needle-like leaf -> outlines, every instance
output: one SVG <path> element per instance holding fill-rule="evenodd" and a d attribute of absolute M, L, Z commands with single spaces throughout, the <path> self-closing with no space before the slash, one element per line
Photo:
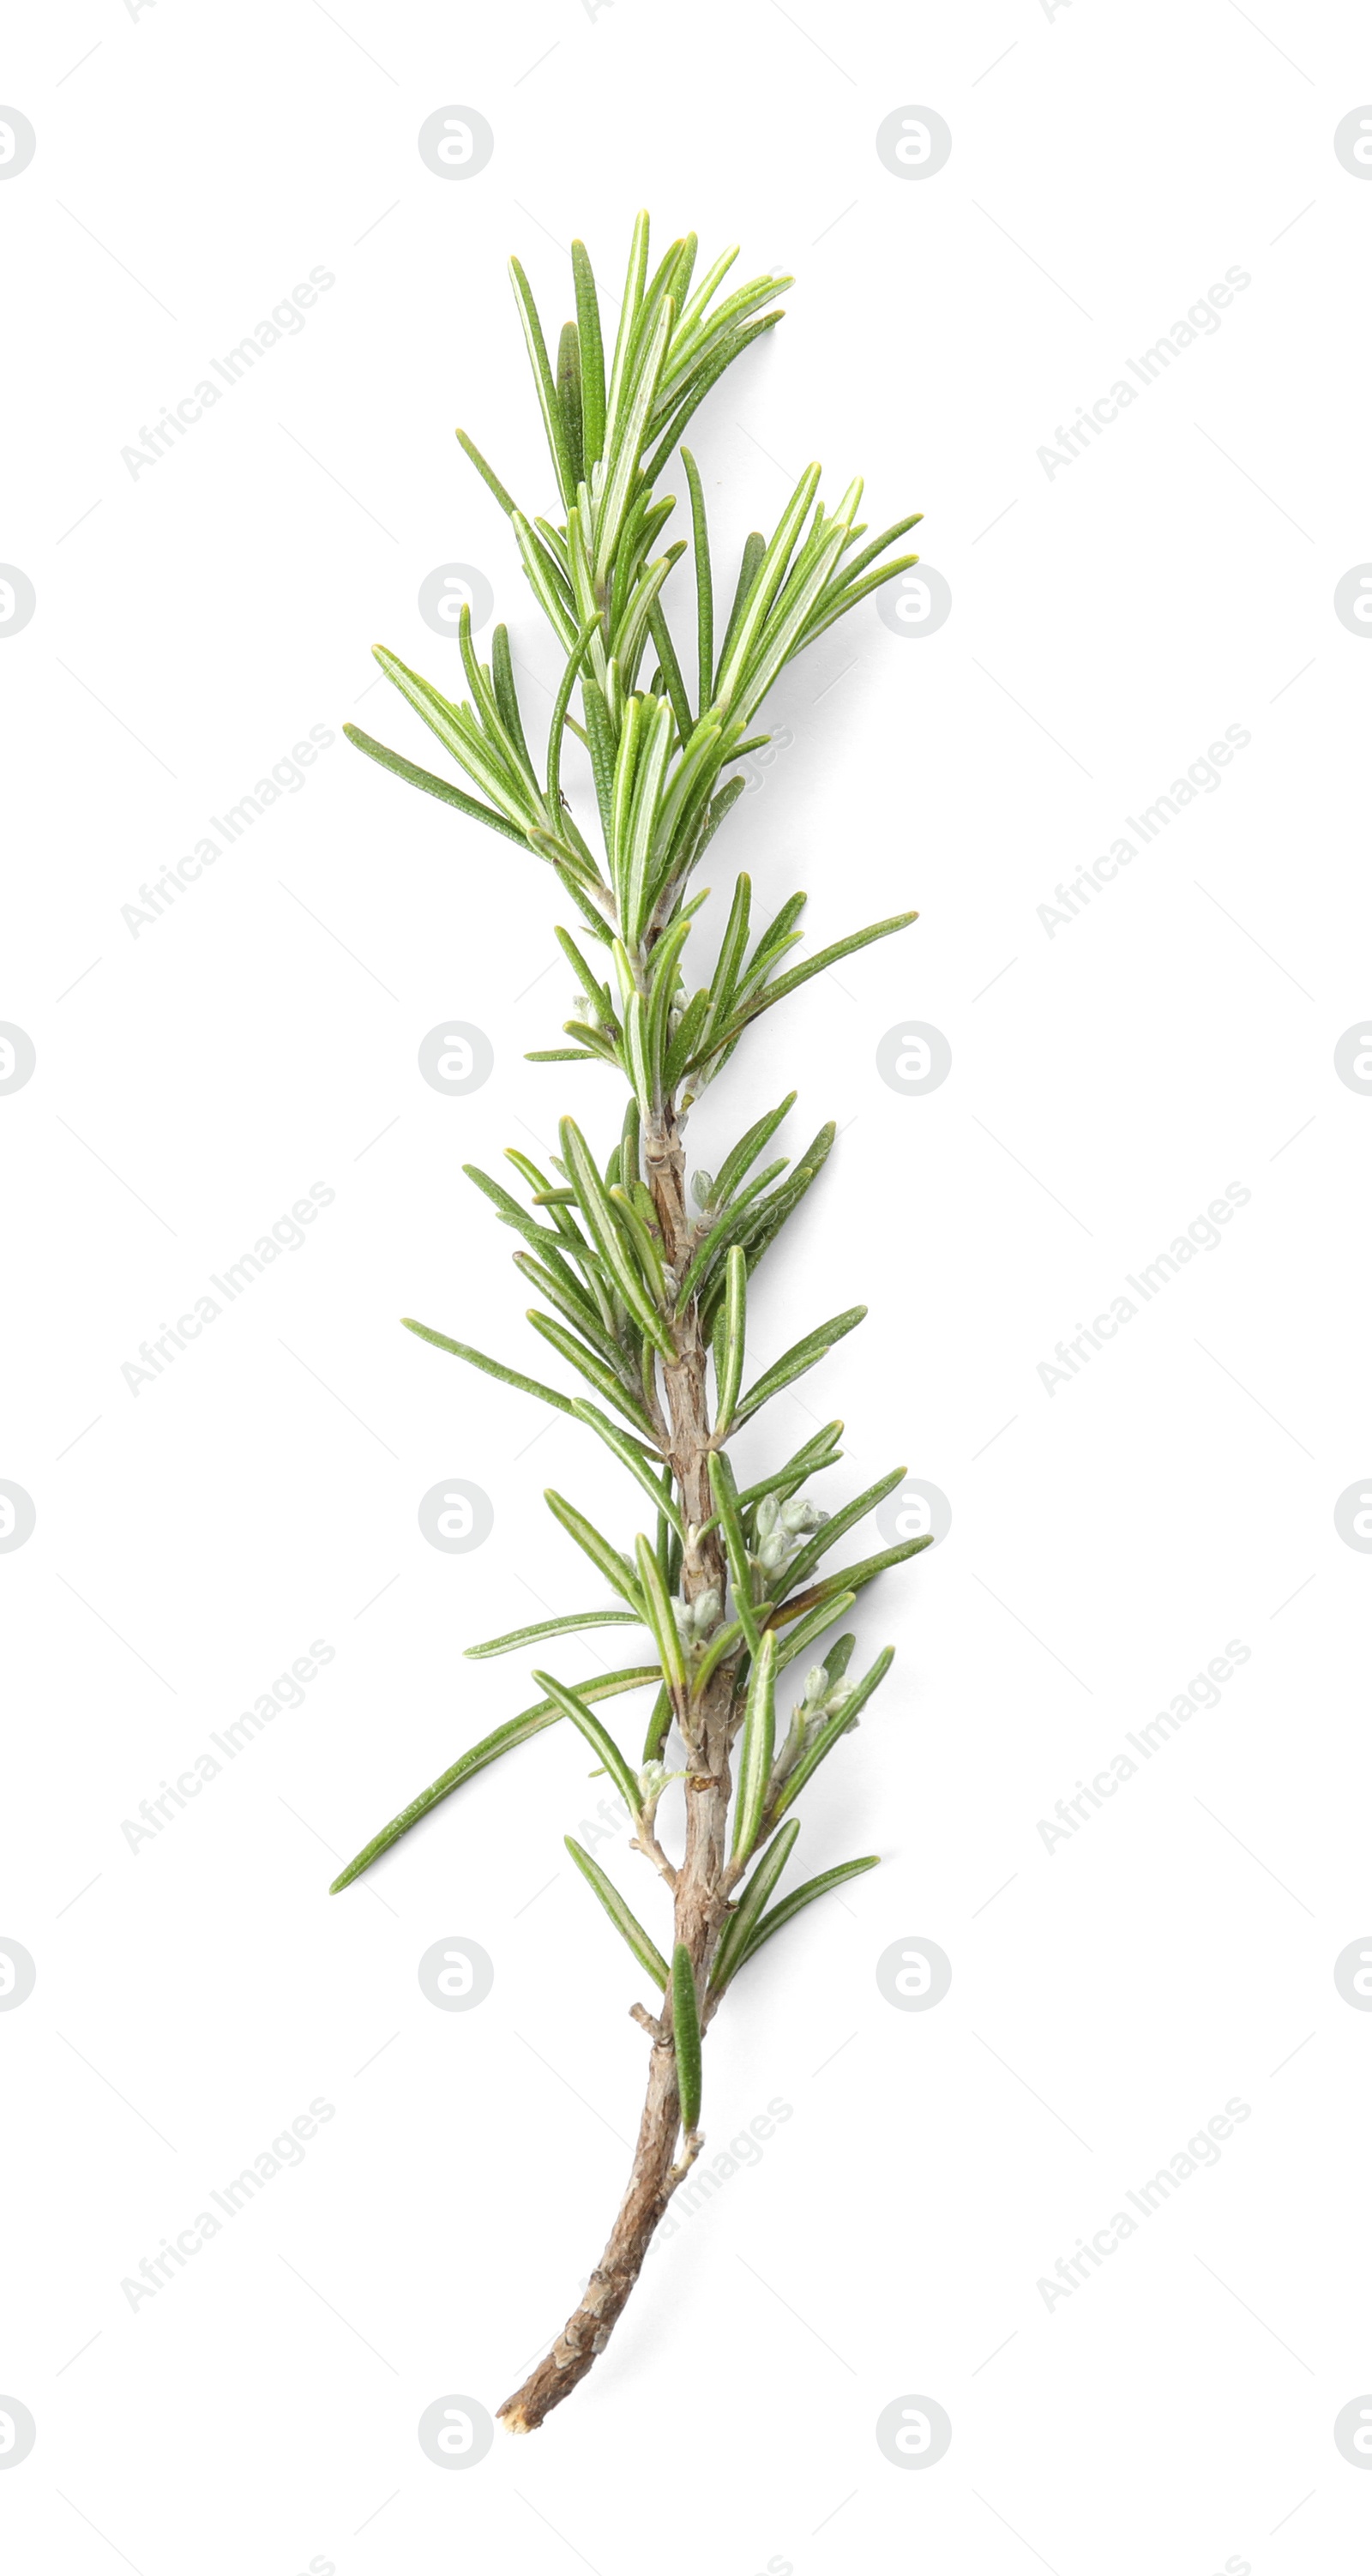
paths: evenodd
<path fill-rule="evenodd" d="M 564 1711 L 548 1696 L 503 1724 L 467 1752 L 372 1838 L 331 1884 L 331 1894 L 348 1886 L 440 1803 L 504 1753 L 558 1722 Z M 623 1669 L 582 1685 L 582 1697 L 592 1700 L 616 1696 L 658 1680 L 656 1666 Z"/>
<path fill-rule="evenodd" d="M 589 1853 L 569 1834 L 563 1838 L 567 1850 L 639 1963 L 661 1988 L 665 1988 L 669 1978 L 667 1963 L 606 1873 Z"/>
<path fill-rule="evenodd" d="M 754 1657 L 750 1671 L 745 1719 L 739 1752 L 732 1848 L 735 1864 L 745 1863 L 753 1848 L 761 1825 L 774 1750 L 774 1692 L 776 1634 L 770 1629 L 765 1632 L 760 1653 Z"/>
<path fill-rule="evenodd" d="M 619 1791 L 631 1817 L 637 1820 L 641 1806 L 641 1794 L 637 1779 L 617 1744 L 595 1714 L 585 1695 L 560 1682 L 545 1672 L 535 1669 L 532 1676 L 538 1685 L 581 1732 Z"/>
<path fill-rule="evenodd" d="M 879 1864 L 880 1855 L 871 1855 L 851 1861 L 824 1872 L 795 1890 L 763 1917 L 756 1927 L 738 1965 L 745 1964 L 772 1935 L 818 1898 L 840 1885 Z"/>
<path fill-rule="evenodd" d="M 799 1834 L 799 1819 L 795 1819 L 777 1835 L 758 1863 L 726 1923 L 710 1973 L 710 1988 L 716 1993 L 721 1992 L 746 1954 L 748 1943 Z"/>
<path fill-rule="evenodd" d="M 694 1974 L 690 1953 L 683 1943 L 676 1942 L 672 1966 L 672 2016 L 681 2127 L 688 2140 L 694 2137 L 698 2130 L 702 2093 L 701 2040 Z"/>

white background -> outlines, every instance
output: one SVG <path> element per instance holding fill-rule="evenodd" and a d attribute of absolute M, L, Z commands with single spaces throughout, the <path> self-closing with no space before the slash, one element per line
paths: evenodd
<path fill-rule="evenodd" d="M 13 23 L 3 93 L 38 132 L 33 165 L 0 189 L 9 302 L 3 555 L 35 584 L 36 615 L 2 643 L 11 860 L 3 1015 L 33 1037 L 35 1077 L 1 1104 L 10 1352 L 1 1472 L 35 1498 L 35 1535 L 0 1562 L 9 1647 L 3 1922 L 38 1962 L 33 1997 L 1 2020 L 8 2259 L 0 2380 L 39 2427 L 0 2504 L 15 2569 L 98 2571 L 720 2570 L 1350 2571 L 1368 2565 L 1372 2483 L 1335 2449 L 1335 2413 L 1372 2384 L 1366 2209 L 1369 2020 L 1335 1992 L 1333 1960 L 1372 1927 L 1362 1642 L 1369 1561 L 1336 1533 L 1335 1499 L 1368 1470 L 1366 1102 L 1335 1076 L 1333 1047 L 1369 1002 L 1363 708 L 1372 655 L 1333 613 L 1334 584 L 1368 555 L 1365 326 L 1372 192 L 1335 159 L 1334 126 L 1372 93 L 1360 13 L 1001 0 L 945 12 L 523 0 L 507 11 L 83 1 Z M 539 2437 L 445 2475 L 418 2448 L 421 2408 L 454 2391 L 494 2410 L 573 2304 L 620 2194 L 645 2068 L 634 1972 L 562 1851 L 601 1793 L 561 1728 L 487 1775 L 343 1898 L 325 1892 L 340 1857 L 530 1692 L 522 1663 L 462 1664 L 467 1641 L 588 1596 L 541 1486 L 634 1521 L 579 1432 L 400 1333 L 407 1312 L 540 1370 L 511 1244 L 458 1172 L 582 1115 L 604 1152 L 620 1105 L 601 1072 L 527 1065 L 568 1008 L 550 877 L 353 755 L 344 719 L 431 756 L 367 658 L 375 636 L 450 686 L 457 652 L 418 616 L 419 582 L 450 560 L 486 570 L 538 725 L 555 662 L 499 512 L 453 443 L 461 421 L 531 509 L 551 491 L 503 257 L 520 254 L 553 329 L 571 306 L 564 246 L 582 232 L 611 295 L 640 202 L 658 225 L 797 273 L 785 323 L 731 373 L 692 428 L 727 559 L 815 454 L 833 495 L 861 469 L 876 527 L 914 506 L 954 607 L 937 635 L 898 637 L 868 605 L 789 672 L 771 712 L 796 738 L 715 846 L 717 888 L 746 860 L 769 908 L 803 882 L 812 944 L 911 902 L 922 919 L 776 1012 L 699 1110 L 691 1143 L 705 1163 L 794 1082 L 793 1151 L 833 1115 L 841 1145 L 752 1303 L 757 1363 L 858 1297 L 871 1319 L 799 1393 L 852 1434 L 830 1503 L 901 1458 L 952 1501 L 949 1539 L 863 1599 L 859 1654 L 898 1644 L 887 1689 L 807 1801 L 809 1869 L 875 1848 L 885 1864 L 787 1932 L 740 1984 L 706 2051 L 707 2157 L 778 2099 L 791 2117 L 653 2257 L 608 2355 Z M 136 2312 L 119 2285 L 318 2096 L 335 2108 L 303 2159 Z M 306 1238 L 137 1395 L 120 1369 L 315 1181 L 336 1193 Z M 1035 2285 L 1235 2096 L 1251 2110 L 1220 2158 L 1051 2310 Z M 240 1760 L 135 1852 L 120 1826 L 318 1638 L 335 1659 Z M 1036 1827 L 1234 1638 L 1251 1651 L 1220 1697 L 1064 1844 Z M 162 918 L 132 934 L 121 911 L 316 724 L 335 744 Z M 1233 724 L 1252 742 L 1132 865 L 1050 938 L 1038 909 Z M 1050 477 L 1036 453 L 1234 266 L 1252 283 L 1088 451 Z M 1250 1203 L 1107 1347 L 1049 1393 L 1038 1367 L 1233 1182 Z M 153 469 L 120 455 L 318 264 L 334 287 Z M 489 1033 L 494 1076 L 457 1101 L 424 1086 L 415 1051 L 446 1013 Z M 489 167 L 456 185 L 421 164 L 419 123 L 448 102 L 478 108 L 496 136 Z M 953 1073 L 924 1099 L 882 1084 L 875 1043 L 907 1014 L 947 1033 Z M 491 1496 L 494 1535 L 466 1557 L 424 1543 L 417 1499 L 454 1475 Z M 446 1935 L 482 1943 L 496 1982 L 479 2011 L 432 2010 L 415 1964 Z M 880 119 L 914 101 L 952 128 L 947 168 L 912 185 L 876 157 Z M 952 2417 L 948 2456 L 910 2475 L 876 2447 L 879 2410 L 915 2392 Z M 938 1941 L 954 1983 L 934 2012 L 892 2011 L 873 1968 L 903 1938 Z M 810 1418 L 787 1398 L 746 1435 L 745 1463 L 796 1445 Z"/>

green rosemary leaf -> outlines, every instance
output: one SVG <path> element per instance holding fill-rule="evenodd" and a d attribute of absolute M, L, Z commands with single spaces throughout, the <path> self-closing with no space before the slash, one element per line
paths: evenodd
<path fill-rule="evenodd" d="M 492 632 L 492 682 L 501 719 L 508 733 L 517 746 L 526 770 L 532 767 L 522 725 L 507 628 L 499 623 Z"/>
<path fill-rule="evenodd" d="M 708 991 L 701 987 L 687 1002 L 678 1028 L 669 1048 L 663 1074 L 664 1089 L 673 1091 L 681 1078 L 692 1053 L 708 1007 Z"/>
<path fill-rule="evenodd" d="M 462 1650 L 467 1658 L 481 1660 L 505 1654 L 550 1636 L 621 1624 L 642 1625 L 635 1612 L 604 1608 L 579 1613 L 556 1616 L 506 1633 Z"/>
<path fill-rule="evenodd" d="M 764 1011 L 845 956 L 907 926 L 919 917 L 917 912 L 909 911 L 886 919 L 835 943 L 767 986 L 750 1001 L 733 1025 L 712 1041 L 712 1046 L 722 1044 L 741 1033 L 744 1028 Z"/>
<path fill-rule="evenodd" d="M 554 1516 L 641 1620 L 646 1623 L 645 1607 L 632 1572 L 624 1559 L 585 1516 L 553 1489 L 545 1489 L 544 1498 Z"/>
<path fill-rule="evenodd" d="M 715 683 L 715 702 L 732 700 L 738 692 L 784 578 L 802 526 L 817 491 L 822 468 L 813 463 L 804 470 L 762 556 L 746 602 L 732 630 Z"/>
<path fill-rule="evenodd" d="M 831 1596 L 826 1595 L 805 1614 L 799 1617 L 779 1647 L 776 1660 L 778 1674 L 851 1607 L 856 1596 L 852 1590 L 840 1590 Z"/>
<path fill-rule="evenodd" d="M 471 818 L 482 822 L 523 847 L 528 847 L 523 831 L 505 816 L 378 742 L 355 724 L 348 723 L 343 726 L 344 735 L 353 745 L 396 776 L 453 806 Z"/>
<path fill-rule="evenodd" d="M 620 1749 L 582 1694 L 543 1671 L 535 1669 L 532 1676 L 538 1685 L 579 1729 L 619 1791 L 632 1818 L 636 1821 L 640 1813 L 641 1795 L 637 1779 Z"/>
<path fill-rule="evenodd" d="M 862 1322 L 868 1310 L 860 1305 L 844 1311 L 814 1330 L 782 1355 L 738 1402 L 734 1410 L 734 1425 L 740 1426 L 787 1385 L 819 1362 L 833 1345 Z M 730 1256 L 731 1264 L 736 1258 L 742 1266 L 743 1255 L 736 1246 Z"/>
<path fill-rule="evenodd" d="M 728 1560 L 733 1607 L 750 1651 L 755 1655 L 761 1653 L 761 1631 L 752 1596 L 752 1576 L 731 1464 L 723 1452 L 711 1451 L 708 1458 L 709 1481 Z"/>
<path fill-rule="evenodd" d="M 737 1651 L 744 1642 L 744 1632 L 741 1620 L 734 1620 L 720 1627 L 709 1641 L 692 1678 L 692 1696 L 698 1700 L 719 1664 Z"/>
<path fill-rule="evenodd" d="M 836 1541 L 878 1504 L 903 1481 L 906 1470 L 901 1465 L 880 1478 L 832 1515 L 802 1544 L 787 1569 L 788 1582 L 796 1582 L 803 1578 Z"/>
<path fill-rule="evenodd" d="M 564 1836 L 566 1848 L 640 1965 L 659 1987 L 665 1988 L 669 1980 L 667 1963 L 603 1869 L 573 1837 Z"/>
<path fill-rule="evenodd" d="M 348 1886 L 440 1803 L 504 1753 L 558 1722 L 564 1712 L 547 1696 L 503 1724 L 467 1752 L 375 1835 L 331 1884 L 331 1894 Z M 658 1680 L 657 1667 L 625 1668 L 582 1685 L 582 1697 L 595 1700 L 619 1695 Z"/>
<path fill-rule="evenodd" d="M 917 554 L 897 558 L 871 572 L 850 587 L 846 584 L 823 594 L 805 630 L 803 641 L 807 645 L 850 609 L 887 582 L 916 565 L 921 560 Z"/>
<path fill-rule="evenodd" d="M 605 418 L 605 376 L 600 313 L 592 266 L 584 244 L 578 239 L 570 245 L 575 284 L 581 363 L 582 427 L 583 470 L 588 474 L 602 454 Z"/>
<path fill-rule="evenodd" d="M 727 1254 L 725 1293 L 720 1306 L 714 1341 L 717 1383 L 716 1437 L 722 1438 L 767 1399 L 754 1388 L 751 1398 L 738 1399 L 745 1353 L 747 1268 L 742 1248 L 735 1243 Z M 806 1359 L 789 1372 L 793 1376 L 812 1363 Z M 764 1379 L 757 1383 L 770 1393 L 776 1390 Z"/>
<path fill-rule="evenodd" d="M 712 693 L 713 653 L 713 585 L 706 510 L 701 479 L 691 452 L 683 446 L 681 454 L 688 484 L 692 522 L 692 537 L 697 603 L 697 642 L 698 708 L 703 717 Z"/>
<path fill-rule="evenodd" d="M 718 379 L 744 350 L 776 325 L 783 316 L 779 310 L 728 336 L 712 355 L 705 358 L 684 387 L 681 397 L 651 455 L 644 460 L 643 471 L 649 483 L 654 482 L 696 409 Z"/>
<path fill-rule="evenodd" d="M 676 1312 L 680 1315 L 723 1249 L 746 1229 L 749 1213 L 757 1196 L 788 1167 L 783 1157 L 767 1167 L 721 1214 L 694 1254 L 677 1293 Z"/>
<path fill-rule="evenodd" d="M 760 531 L 752 531 L 745 540 L 738 579 L 711 692 L 712 705 L 719 694 L 719 674 L 723 670 L 734 636 L 767 551 L 767 540 Z"/>
<path fill-rule="evenodd" d="M 737 978 L 746 949 L 750 915 L 751 881 L 747 873 L 741 873 L 736 882 L 735 891 L 711 987 L 709 1010 L 700 1041 L 700 1054 L 710 1052 L 713 1033 L 727 1022 L 733 1005 Z"/>
<path fill-rule="evenodd" d="M 753 1933 L 739 1965 L 751 1958 L 770 1937 L 813 1901 L 850 1879 L 879 1864 L 879 1854 L 847 1862 L 825 1872 L 800 1886 L 763 1917 Z"/>
<path fill-rule="evenodd" d="M 537 309 L 521 264 L 511 257 L 509 268 L 517 299 L 547 439 L 564 506 L 570 507 L 575 503 L 577 477 L 573 473 L 564 424 Z"/>
<path fill-rule="evenodd" d="M 583 480 L 585 473 L 582 429 L 583 407 L 579 334 L 576 323 L 571 320 L 564 325 L 560 336 L 556 382 L 556 392 L 569 468 L 572 495 Z"/>
<path fill-rule="evenodd" d="M 577 1258 L 584 1263 L 596 1263 L 596 1253 L 584 1242 L 573 1247 L 566 1236 L 539 1226 L 532 1216 L 498 1183 L 476 1166 L 465 1163 L 462 1167 L 465 1174 L 492 1203 L 503 1220 L 522 1236 L 544 1258 L 562 1260 L 568 1248 L 574 1249 Z"/>
<path fill-rule="evenodd" d="M 674 1527 L 681 1531 L 680 1515 L 675 1503 L 662 1503 L 660 1485 L 651 1467 L 634 1441 L 587 1400 L 579 1397 L 572 1399 L 570 1409 L 575 1417 L 595 1431 L 619 1462 L 654 1502 L 656 1508 L 665 1509 Z"/>
<path fill-rule="evenodd" d="M 577 628 L 570 591 L 554 559 L 548 555 L 527 519 L 517 509 L 512 511 L 512 523 L 526 574 L 545 614 L 566 651 L 571 651 L 575 644 Z"/>
<path fill-rule="evenodd" d="M 675 645 L 666 622 L 659 595 L 654 595 L 648 609 L 648 622 L 672 706 L 680 740 L 684 745 L 693 730 L 693 720 L 688 696 Z M 684 544 L 676 553 L 676 559 L 685 549 Z"/>
<path fill-rule="evenodd" d="M 542 1314 L 536 1309 L 528 1309 L 525 1317 L 551 1346 L 630 1421 L 641 1438 L 656 1445 L 652 1424 L 632 1391 L 620 1378 L 613 1367 L 605 1364 L 596 1354 L 552 1318 Z"/>
<path fill-rule="evenodd" d="M 593 1243 L 635 1320 L 666 1359 L 675 1360 L 676 1348 L 665 1321 L 653 1304 L 625 1242 L 617 1208 L 607 1192 L 579 1130 L 571 1119 L 564 1118 L 559 1125 L 565 1162 Z"/>
<path fill-rule="evenodd" d="M 811 1436 L 783 1466 L 747 1488 L 740 1494 L 740 1508 L 747 1509 L 770 1492 L 784 1493 L 786 1487 L 797 1488 L 811 1474 L 834 1462 L 840 1454 L 836 1445 L 843 1432 L 843 1422 L 836 1419 Z M 516 1255 L 516 1261 L 528 1258 Z"/>
<path fill-rule="evenodd" d="M 671 1601 L 668 1597 L 657 1555 L 640 1533 L 635 1540 L 639 1587 L 650 1629 L 657 1647 L 664 1680 L 672 1691 L 684 1692 L 686 1685 L 685 1655 Z"/>
<path fill-rule="evenodd" d="M 801 1830 L 798 1818 L 779 1833 L 762 1856 L 725 1925 L 708 1980 L 712 1992 L 721 1993 L 746 1953 L 747 1945 Z"/>
<path fill-rule="evenodd" d="M 671 1698 L 664 1682 L 658 1691 L 649 1720 L 644 1744 L 643 1759 L 645 1764 L 661 1759 L 671 1724 L 673 1712 Z"/>
<path fill-rule="evenodd" d="M 716 1177 L 716 1198 L 721 1204 L 729 1199 L 734 1189 L 795 1104 L 798 1094 L 793 1089 L 776 1108 L 757 1120 L 745 1133 L 731 1151 Z"/>
<path fill-rule="evenodd" d="M 775 1628 L 800 1617 L 813 1607 L 840 1593 L 855 1593 L 878 1575 L 932 1544 L 932 1532 L 911 1540 L 903 1542 L 840 1570 L 788 1599 L 772 1611 L 770 1625 Z"/>
<path fill-rule="evenodd" d="M 516 510 L 516 504 L 493 470 L 465 431 L 458 427 L 454 435 L 506 514 L 513 517 Z"/>
<path fill-rule="evenodd" d="M 609 474 L 600 508 L 595 570 L 597 582 L 605 581 L 613 561 L 634 479 L 639 471 L 643 437 L 657 387 L 673 317 L 670 299 L 664 299 L 640 361 L 630 400 L 625 406 L 622 423 L 607 424 L 607 442 L 611 451 Z"/>
<path fill-rule="evenodd" d="M 853 1724 L 884 1678 L 893 1660 L 895 1649 L 888 1647 L 882 1650 L 841 1709 L 819 1729 L 788 1775 L 772 1802 L 770 1820 L 774 1824 L 792 1803 L 840 1738 Z M 838 1679 L 833 1658 L 825 1658 L 832 1686 Z"/>
<path fill-rule="evenodd" d="M 560 802 L 560 769 L 565 719 L 570 703 L 573 688 L 590 642 L 597 629 L 598 619 L 593 614 L 582 626 L 569 653 L 550 723 L 547 753 L 547 802 L 555 813 Z"/>
<path fill-rule="evenodd" d="M 761 1650 L 751 1664 L 745 1719 L 740 1741 L 732 1843 L 733 1858 L 741 1865 L 751 1855 L 761 1824 L 774 1752 L 774 1685 L 777 1640 L 774 1629 L 764 1631 Z"/>
<path fill-rule="evenodd" d="M 464 1359 L 479 1370 L 541 1400 L 564 1413 L 575 1414 L 579 1409 L 575 1401 L 470 1347 L 410 1318 L 401 1318 L 404 1327 L 433 1346 Z"/>
<path fill-rule="evenodd" d="M 673 2032 L 682 2131 L 689 2140 L 696 2135 L 700 2118 L 702 2087 L 701 2040 L 694 1972 L 689 1950 L 679 1941 L 674 1948 L 671 1979 Z"/>

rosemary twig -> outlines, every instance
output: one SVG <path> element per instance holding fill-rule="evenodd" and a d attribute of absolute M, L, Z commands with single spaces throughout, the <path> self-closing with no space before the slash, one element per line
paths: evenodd
<path fill-rule="evenodd" d="M 880 1683 L 892 1657 L 885 1647 L 857 1686 L 843 1678 L 856 1640 L 843 1636 L 792 1692 L 784 1673 L 881 1571 L 929 1543 L 919 1538 L 808 1581 L 825 1549 L 890 1490 L 899 1468 L 829 1516 L 801 1487 L 837 1457 L 838 1422 L 741 1492 L 726 1450 L 729 1439 L 863 1319 L 860 1306 L 813 1327 L 758 1376 L 745 1373 L 749 1279 L 818 1174 L 834 1137 L 827 1126 L 788 1171 L 786 1156 L 749 1178 L 796 1096 L 752 1121 L 714 1176 L 697 1168 L 688 1198 L 684 1136 L 689 1110 L 759 1017 L 829 965 L 914 921 L 908 910 L 851 933 L 783 972 L 804 895 L 755 934 L 748 876 L 737 878 L 714 971 L 689 991 L 683 965 L 698 906 L 691 878 L 745 783 L 731 772 L 773 682 L 806 644 L 916 557 L 882 558 L 913 518 L 858 554 L 860 483 L 826 509 L 817 464 L 806 467 L 772 534 L 749 537 L 732 592 L 716 578 L 701 473 L 683 448 L 691 538 L 657 550 L 675 503 L 655 498 L 656 477 L 706 392 L 780 311 L 759 312 L 790 280 L 762 277 L 721 297 L 730 251 L 690 294 L 696 239 L 675 242 L 650 274 L 648 217 L 636 221 L 614 347 L 607 352 L 590 258 L 573 244 L 576 318 L 563 326 L 554 368 L 529 281 L 511 265 L 561 517 L 529 521 L 464 431 L 458 439 L 510 519 L 526 579 L 563 652 L 545 757 L 529 754 L 506 630 L 497 627 L 491 668 L 478 662 L 466 611 L 459 636 L 469 696 L 454 703 L 380 647 L 381 668 L 471 785 L 459 788 L 350 725 L 348 737 L 379 765 L 550 864 L 574 914 L 556 934 L 580 987 L 551 1060 L 601 1061 L 618 1069 L 630 1096 L 617 1141 L 603 1164 L 577 1119 L 563 1118 L 555 1178 L 512 1149 L 529 1205 L 474 1168 L 469 1176 L 528 1247 L 514 1261 L 557 1315 L 529 1310 L 542 1339 L 619 1418 L 422 1323 L 420 1338 L 577 1421 L 613 1454 L 636 1488 L 640 1527 L 625 1548 L 552 1490 L 548 1508 L 614 1596 L 469 1647 L 479 1657 L 538 1647 L 594 1625 L 632 1624 L 648 1632 L 651 1659 L 576 1687 L 537 1667 L 538 1700 L 458 1760 L 367 1844 L 333 1884 L 346 1887 L 439 1803 L 517 1744 L 564 1720 L 581 1732 L 619 1795 L 671 1914 L 656 1936 L 598 1862 L 570 1837 L 569 1854 L 655 1993 L 632 2012 L 651 2043 L 646 2097 L 629 2185 L 600 2262 L 551 2351 L 499 2411 L 513 2431 L 537 2428 L 603 2351 L 673 2192 L 701 2148 L 702 2032 L 754 1952 L 811 1902 L 876 1860 L 844 1861 L 774 1898 L 802 1827 L 792 1805 Z M 643 1766 L 635 1767 L 597 1705 L 640 1686 L 656 1690 Z M 588 754 L 597 858 L 562 782 L 567 732 Z M 671 572 L 689 550 L 694 648 L 683 655 L 666 617 Z M 673 1862 L 658 1837 L 657 1809 L 670 1788 L 681 1798 L 682 1856 Z"/>

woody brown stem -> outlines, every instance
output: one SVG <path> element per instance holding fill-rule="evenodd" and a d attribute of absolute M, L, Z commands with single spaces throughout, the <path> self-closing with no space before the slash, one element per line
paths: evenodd
<path fill-rule="evenodd" d="M 696 2150 L 689 2140 L 678 2163 L 679 2105 L 669 1986 L 656 2021 L 639 2006 L 634 2014 L 654 2035 L 644 2107 L 629 2183 L 606 2245 L 582 2298 L 546 2356 L 498 2412 L 514 2432 L 532 2431 L 581 2382 L 606 2344 L 633 2288 L 657 2227 Z M 674 1880 L 674 1938 L 689 1951 L 705 2015 L 704 1984 L 728 1903 L 726 1833 L 730 1787 L 729 1752 L 735 1716 L 733 1667 L 726 1659 L 695 1703 L 674 1696 L 674 1712 L 689 1750 L 685 1853 Z M 707 1466 L 711 1440 L 706 1373 L 707 1353 L 694 1297 L 672 1326 L 678 1356 L 665 1366 L 667 1450 L 688 1530 L 701 1527 L 714 1513 Z M 693 1246 L 684 1188 L 684 1158 L 675 1111 L 671 1104 L 643 1128 L 642 1153 L 668 1264 L 679 1278 Z M 723 1592 L 726 1568 L 718 1532 L 686 1546 L 681 1589 L 689 1601 L 713 1586 Z"/>

